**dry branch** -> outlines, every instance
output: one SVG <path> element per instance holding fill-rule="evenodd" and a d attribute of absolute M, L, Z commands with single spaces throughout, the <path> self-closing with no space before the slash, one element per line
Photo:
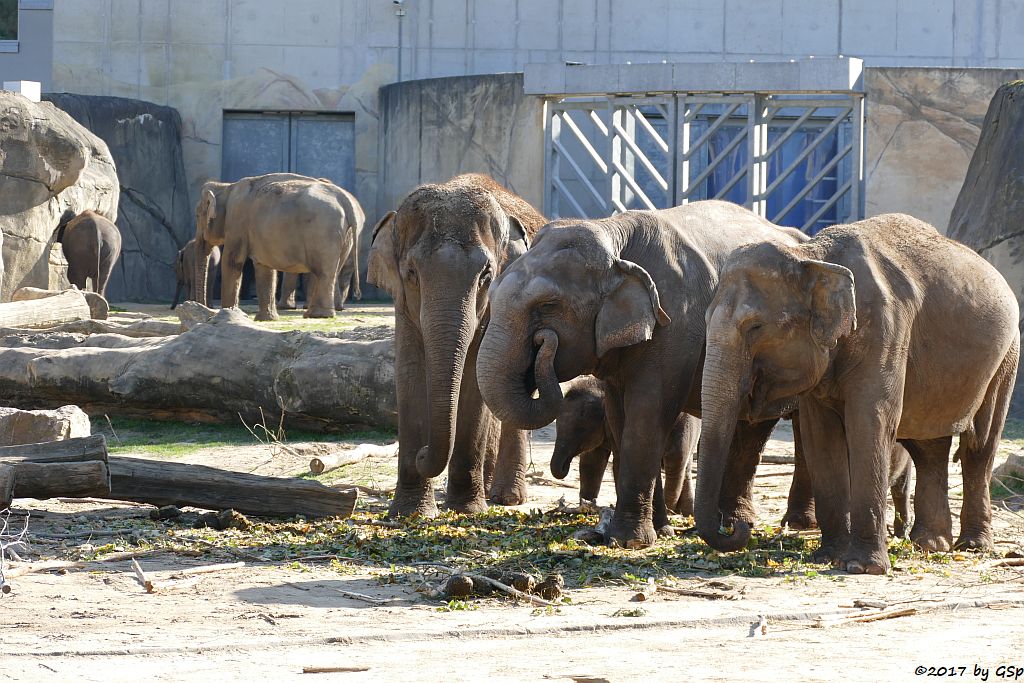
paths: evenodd
<path fill-rule="evenodd" d="M 132 557 L 131 563 L 136 575 L 136 577 L 140 584 L 146 591 L 148 593 L 152 593 L 154 589 L 153 583 L 147 576 L 136 559 Z"/>
<path fill-rule="evenodd" d="M 369 671 L 371 667 L 359 666 L 309 666 L 303 667 L 302 674 L 329 673 L 356 672 L 362 672 Z"/>
<path fill-rule="evenodd" d="M 171 575 L 174 578 L 181 578 L 189 576 L 205 574 L 244 567 L 247 564 L 243 561 L 210 565 L 195 567 L 178 571 Z"/>
<path fill-rule="evenodd" d="M 356 463 L 376 455 L 393 455 L 397 453 L 398 444 L 394 443 L 382 446 L 374 444 L 361 444 L 352 450 L 346 450 L 314 457 L 310 461 L 309 466 L 310 472 L 315 475 L 319 475 L 341 467 Z"/>

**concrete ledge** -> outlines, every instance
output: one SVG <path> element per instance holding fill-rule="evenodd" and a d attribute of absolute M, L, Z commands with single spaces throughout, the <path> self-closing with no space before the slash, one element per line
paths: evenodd
<path fill-rule="evenodd" d="M 833 58 L 813 58 L 783 62 L 738 62 L 595 65 L 571 66 L 563 64 L 527 64 L 524 70 L 524 90 L 527 95 L 598 95 L 610 93 L 705 92 L 770 92 L 774 93 L 829 92 L 836 93 L 863 92 L 863 60 L 855 58 L 837 57 Z"/>

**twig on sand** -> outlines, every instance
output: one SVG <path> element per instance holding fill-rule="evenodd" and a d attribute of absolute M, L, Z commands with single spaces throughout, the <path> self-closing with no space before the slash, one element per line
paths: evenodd
<path fill-rule="evenodd" d="M 471 579 L 474 583 L 478 581 L 516 598 L 528 601 L 532 604 L 540 606 L 555 607 L 558 603 L 551 602 L 525 592 L 488 577 L 474 574 L 463 574 L 467 577 Z"/>
<path fill-rule="evenodd" d="M 131 558 L 131 563 L 136 575 L 136 577 L 140 584 L 145 589 L 147 593 L 152 593 L 154 590 L 153 582 L 148 578 L 135 558 Z"/>
<path fill-rule="evenodd" d="M 302 671 L 303 674 L 331 673 L 354 672 L 362 672 L 369 671 L 371 667 L 361 666 L 305 666 Z"/>

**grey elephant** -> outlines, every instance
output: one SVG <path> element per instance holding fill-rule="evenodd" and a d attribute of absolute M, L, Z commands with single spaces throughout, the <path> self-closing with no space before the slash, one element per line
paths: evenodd
<path fill-rule="evenodd" d="M 351 293 L 353 300 L 361 300 L 361 291 L 358 272 L 358 256 L 355 248 L 350 248 L 350 256 L 342 265 L 336 281 L 334 299 L 335 311 L 342 311 Z M 296 273 L 284 273 L 282 278 L 280 295 L 278 305 L 278 310 L 294 310 L 298 308 L 298 289 L 301 275 Z"/>
<path fill-rule="evenodd" d="M 568 382 L 556 422 L 556 440 L 550 464 L 551 473 L 559 480 L 567 476 L 573 458 L 579 455 L 581 505 L 595 505 L 610 455 L 617 451 L 617 433 L 607 417 L 605 406 L 605 387 L 602 381 L 592 376 L 582 376 Z M 664 475 L 664 501 L 660 501 L 668 512 L 692 516 L 694 496 L 691 479 L 692 455 L 696 447 L 700 432 L 700 420 L 682 412 L 670 433 L 662 460 Z"/>
<path fill-rule="evenodd" d="M 206 305 L 209 268 L 207 257 L 213 246 L 222 246 L 221 276 L 221 304 L 224 308 L 237 306 L 242 270 L 247 257 L 254 263 L 259 305 L 257 320 L 273 320 L 277 318 L 275 295 L 277 271 L 310 274 L 311 286 L 305 317 L 334 317 L 334 284 L 341 264 L 348 259 L 353 246 L 358 250 L 358 232 L 362 224 L 362 210 L 348 192 L 326 181 L 286 172 L 245 178 L 233 183 L 208 182 L 204 184 L 196 211 L 196 299 Z"/>
<path fill-rule="evenodd" d="M 1003 428 L 1019 357 L 1018 304 L 1004 278 L 979 255 L 908 215 L 888 214 L 849 225 L 828 228 L 800 247 L 767 242 L 743 247 L 729 257 L 707 314 L 707 353 L 702 380 L 703 435 L 698 466 L 696 516 L 699 534 L 720 551 L 742 548 L 751 534 L 747 520 L 735 519 L 731 533 L 722 528 L 720 486 L 729 480 L 730 446 L 736 438 L 736 425 L 799 409 L 800 429 L 808 460 L 822 542 L 815 556 L 853 573 L 884 573 L 889 569 L 885 523 L 885 496 L 893 447 L 898 440 L 910 452 L 917 474 L 911 540 L 926 551 L 948 550 L 953 543 L 947 488 L 949 452 L 953 435 L 960 435 L 956 456 L 963 468 L 964 492 L 958 548 L 992 548 L 989 488 L 993 460 Z"/>
<path fill-rule="evenodd" d="M 105 217 L 91 210 L 86 210 L 76 215 L 71 212 L 66 212 L 58 225 L 56 241 L 61 243 L 64 254 L 68 264 L 68 280 L 84 292 L 88 280 L 92 281 L 94 291 L 104 297 L 109 278 L 121 252 L 121 234 L 116 225 Z"/>
<path fill-rule="evenodd" d="M 196 291 L 194 285 L 194 279 L 196 270 L 195 257 L 195 240 L 191 238 L 178 253 L 175 264 L 176 281 L 176 288 L 174 298 L 170 307 L 175 310 L 183 291 L 187 300 L 196 300 Z M 220 247 L 213 246 L 208 257 L 209 262 L 206 268 L 209 273 L 207 284 L 207 289 L 212 290 L 216 277 L 216 272 L 220 265 Z"/>
<path fill-rule="evenodd" d="M 662 211 L 631 211 L 603 220 L 562 221 L 544 226 L 531 249 L 500 276 L 491 291 L 491 318 L 478 353 L 477 372 L 482 396 L 502 423 L 526 429 L 541 427 L 557 417 L 563 396 L 559 383 L 589 373 L 606 382 L 609 413 L 615 424 L 622 424 L 615 514 L 606 533 L 606 540 L 631 547 L 653 544 L 657 531 L 672 533 L 667 518 L 654 505 L 660 466 L 667 439 L 681 412 L 700 416 L 699 372 L 704 348 L 704 314 L 726 258 L 738 247 L 758 240 L 794 246 L 807 238 L 776 226 L 735 204 L 706 200 Z M 724 479 L 737 485 L 723 487 L 721 504 L 733 516 L 753 519 L 752 482 L 759 454 L 776 420 L 737 424 L 736 457 L 729 460 L 735 470 Z"/>
<path fill-rule="evenodd" d="M 477 385 L 476 360 L 481 335 L 489 314 L 489 294 L 492 280 L 527 248 L 531 236 L 545 219 L 527 203 L 486 176 L 468 173 L 441 184 L 422 185 L 409 193 L 396 212 L 390 212 L 376 224 L 368 266 L 368 281 L 386 290 L 395 300 L 395 369 L 399 424 L 399 473 L 390 515 L 436 515 L 431 479 L 448 467 L 447 508 L 465 512 L 481 511 L 487 507 L 487 491 L 494 502 L 513 505 L 525 501 L 526 434 L 499 423 L 484 405 Z"/>

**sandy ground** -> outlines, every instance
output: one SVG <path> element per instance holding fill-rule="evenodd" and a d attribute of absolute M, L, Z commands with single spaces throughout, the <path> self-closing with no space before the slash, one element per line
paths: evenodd
<path fill-rule="evenodd" d="M 149 595 L 142 590 L 127 562 L 109 564 L 95 571 L 32 574 L 12 579 L 13 592 L 0 598 L 0 679 L 16 681 L 268 681 L 291 680 L 515 681 L 748 680 L 911 680 L 930 677 L 915 672 L 917 667 L 956 667 L 947 676 L 980 680 L 1013 679 L 1002 666 L 1024 667 L 1024 568 L 994 568 L 995 559 L 957 556 L 932 570 L 863 578 L 828 572 L 814 578 L 780 575 L 769 578 L 728 577 L 742 599 L 721 601 L 657 592 L 642 604 L 643 616 L 617 616 L 616 611 L 636 608 L 633 588 L 612 586 L 571 590 L 572 604 L 550 611 L 498 599 L 476 600 L 472 611 L 444 612 L 408 585 L 378 583 L 376 569 L 343 574 L 321 565 L 251 565 L 209 575 L 186 589 Z M 268 474 L 296 472 L 308 462 L 308 452 L 284 453 L 254 446 L 198 451 L 187 460 Z M 533 433 L 531 508 L 575 500 L 576 491 L 546 474 L 553 429 Z M 86 503 L 20 501 L 34 511 L 33 524 L 56 524 L 85 514 L 97 522 L 145 513 L 147 508 Z M 780 519 L 789 483 L 788 465 L 761 465 L 757 490 L 763 520 Z M 1024 525 L 1020 512 L 999 508 L 995 512 L 999 553 L 1022 548 Z M 885 602 L 888 611 L 913 608 L 914 614 L 873 622 L 840 623 L 841 615 L 877 613 L 852 607 L 854 599 Z M 142 559 L 147 572 L 158 580 L 183 567 L 212 561 L 164 554 Z M 768 446 L 771 453 L 792 452 L 791 436 L 782 428 Z M 391 600 L 379 606 L 345 596 L 339 589 Z M 354 671 L 303 675 L 310 666 L 348 667 Z M 394 465 L 383 455 L 358 467 L 388 469 Z M 749 635 L 762 614 L 768 622 L 765 635 Z M 959 493 L 959 466 L 953 465 L 951 496 Z M 608 505 L 614 487 L 607 481 L 600 501 Z M 678 585 L 701 585 L 689 578 Z"/>

